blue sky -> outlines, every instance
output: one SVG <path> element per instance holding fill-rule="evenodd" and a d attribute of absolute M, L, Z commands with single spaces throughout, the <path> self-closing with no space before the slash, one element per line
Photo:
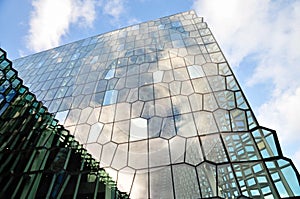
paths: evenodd
<path fill-rule="evenodd" d="M 223 51 L 251 105 L 260 124 L 273 129 L 277 131 L 284 154 L 292 159 L 299 170 L 300 166 L 300 130 L 299 122 L 300 114 L 300 25 L 300 1 L 294 0 L 225 0 L 174 0 L 170 1 L 164 0 L 22 0 L 0 0 L 0 46 L 7 51 L 8 57 L 12 60 L 22 56 L 30 54 L 88 37 L 130 25 L 193 9 L 207 22 Z"/>

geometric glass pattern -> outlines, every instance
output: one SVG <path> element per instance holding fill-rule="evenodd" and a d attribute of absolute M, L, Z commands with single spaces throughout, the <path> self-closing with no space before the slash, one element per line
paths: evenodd
<path fill-rule="evenodd" d="M 85 150 L 64 127 L 58 124 L 53 115 L 48 112 L 41 102 L 37 101 L 34 95 L 28 91 L 28 88 L 22 85 L 22 80 L 18 78 L 17 73 L 12 67 L 12 63 L 6 59 L 6 53 L 0 48 L 0 157 L 1 164 L 0 169 L 0 198 L 97 198 L 114 199 L 112 198 L 124 199 L 129 198 L 127 194 L 123 193 L 116 189 L 116 185 L 105 171 L 99 167 L 99 163 Z"/>
<path fill-rule="evenodd" d="M 61 122 L 87 150 L 96 159 L 100 161 L 100 165 L 116 181 L 118 189 L 129 194 L 131 198 L 246 198 L 279 198 L 300 196 L 299 175 L 292 162 L 282 154 L 275 131 L 259 125 L 245 97 L 217 43 L 206 23 L 192 11 L 189 11 L 124 28 L 78 41 L 22 58 L 15 60 L 14 64 L 24 82 Z"/>

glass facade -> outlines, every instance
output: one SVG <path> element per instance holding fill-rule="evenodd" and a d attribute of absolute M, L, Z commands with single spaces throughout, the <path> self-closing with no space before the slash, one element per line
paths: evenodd
<path fill-rule="evenodd" d="M 6 59 L 6 53 L 0 48 L 0 163 L 0 198 L 38 198 L 42 199 L 47 198 L 76 198 L 127 199 L 128 195 L 117 190 L 116 185 L 105 171 L 99 167 L 99 163 L 80 145 L 68 131 L 58 124 L 53 115 L 50 114 L 41 102 L 37 101 L 34 95 L 27 90 L 29 89 L 22 85 L 22 80 L 17 77 L 17 72 L 13 69 L 10 61 Z"/>
<path fill-rule="evenodd" d="M 290 160 L 282 155 L 277 137 L 274 131 L 259 125 L 213 35 L 201 17 L 197 17 L 194 11 L 189 11 L 128 27 L 92 37 L 42 52 L 15 60 L 14 64 L 25 84 L 49 109 L 66 129 L 73 133 L 75 138 L 100 164 L 116 183 L 119 190 L 128 193 L 131 198 L 239 198 L 279 198 L 300 196 L 299 174 Z"/>

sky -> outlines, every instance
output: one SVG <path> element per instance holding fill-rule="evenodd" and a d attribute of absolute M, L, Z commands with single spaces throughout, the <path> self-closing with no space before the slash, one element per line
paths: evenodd
<path fill-rule="evenodd" d="M 207 22 L 237 78 L 257 118 L 260 125 L 276 130 L 284 155 L 292 159 L 300 172 L 300 55 L 300 0 L 294 0 L 171 0 L 61 0 L 0 0 L 0 47 L 6 51 L 10 60 L 37 52 L 134 24 L 193 9 Z"/>

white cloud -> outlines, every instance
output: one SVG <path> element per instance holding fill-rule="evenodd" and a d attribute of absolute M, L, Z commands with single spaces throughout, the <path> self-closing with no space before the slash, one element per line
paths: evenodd
<path fill-rule="evenodd" d="M 300 129 L 299 125 L 300 111 L 300 80 L 299 76 L 300 72 L 300 28 L 299 24 L 300 18 L 300 1 L 266 0 L 267 1 L 255 0 L 229 0 L 225 1 L 219 0 L 194 0 L 194 8 L 199 16 L 203 16 L 208 23 L 225 54 L 230 64 L 234 67 L 240 65 L 250 56 L 256 61 L 246 67 L 255 67 L 254 74 L 248 74 L 249 78 L 246 86 L 254 86 L 258 88 L 265 83 L 273 83 L 274 89 L 267 93 L 269 100 L 262 104 L 257 111 L 257 116 L 260 124 L 276 130 L 284 150 L 287 145 L 296 146 L 295 148 L 287 147 L 289 151 L 285 151 L 292 157 L 298 157 L 298 163 L 297 167 L 300 168 L 299 154 L 300 146 L 298 147 L 300 139 Z M 295 152 L 298 151 L 298 156 Z"/>
<path fill-rule="evenodd" d="M 300 131 L 299 124 L 300 102 L 300 86 L 295 91 L 291 93 L 287 92 L 282 93 L 282 95 L 269 101 L 264 103 L 259 109 L 258 114 L 258 120 L 263 126 L 264 124 L 271 125 L 270 127 L 281 131 L 277 134 L 282 141 L 291 141 L 299 143 L 300 139 L 299 133 L 295 133 Z"/>
<path fill-rule="evenodd" d="M 59 45 L 62 37 L 68 33 L 70 25 L 74 24 L 78 25 L 82 27 L 91 27 L 95 18 L 96 14 L 95 10 L 98 2 L 91 0 L 32 0 L 33 11 L 31 13 L 29 25 L 30 27 L 27 37 L 26 35 L 27 48 L 35 52 L 43 50 L 54 47 Z"/>
<path fill-rule="evenodd" d="M 111 17 L 110 23 L 113 27 L 117 27 L 118 28 L 128 26 L 142 22 L 140 20 L 132 16 L 132 13 L 130 13 L 130 9 L 129 2 L 128 0 L 107 0 L 103 2 L 102 8 L 103 14 Z"/>
<path fill-rule="evenodd" d="M 112 17 L 113 17 L 114 21 L 119 21 L 121 14 L 124 14 L 125 10 L 125 0 L 110 0 L 106 2 L 103 8 L 104 15 L 105 14 L 106 14 Z"/>
<path fill-rule="evenodd" d="M 141 23 L 141 21 L 139 19 L 135 18 L 130 18 L 129 20 L 128 18 L 127 25 L 131 25 Z"/>
<path fill-rule="evenodd" d="M 295 154 L 292 159 L 295 165 L 298 165 L 298 172 L 299 172 L 300 158 L 300 148 Z"/>

